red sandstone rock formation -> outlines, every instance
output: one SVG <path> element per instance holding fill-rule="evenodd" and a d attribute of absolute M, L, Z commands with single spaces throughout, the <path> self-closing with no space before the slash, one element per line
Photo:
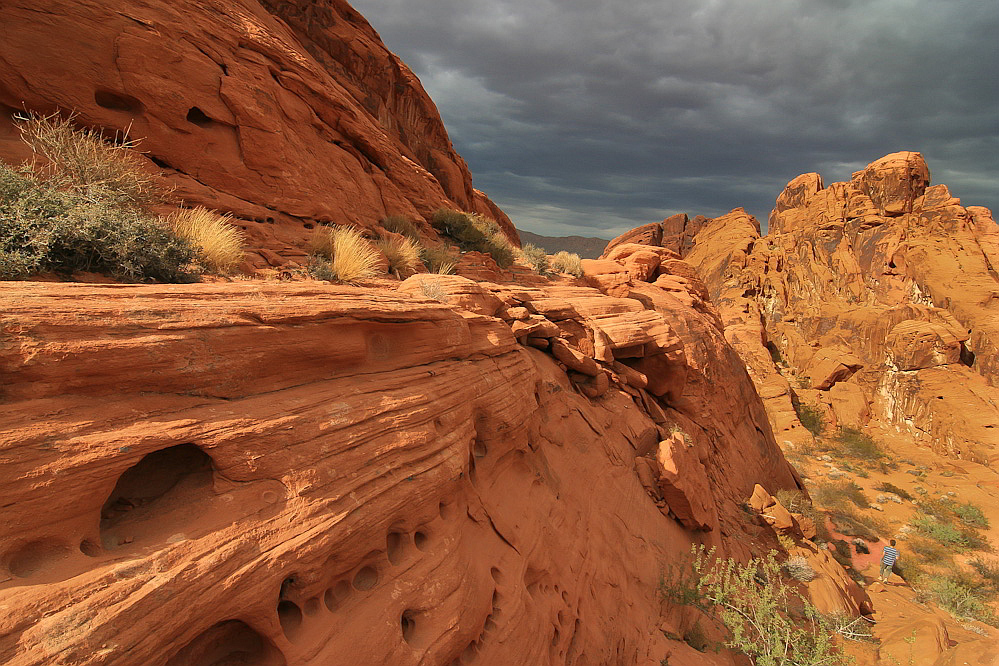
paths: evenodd
<path fill-rule="evenodd" d="M 785 393 L 762 344 L 768 342 L 819 392 L 812 397 L 829 405 L 835 422 L 862 425 L 870 417 L 903 430 L 940 452 L 984 462 L 999 459 L 999 392 L 999 273 L 999 229 L 987 209 L 961 206 L 944 185 L 929 185 L 929 171 L 919 153 L 895 153 L 874 162 L 848 182 L 824 186 L 818 174 L 805 174 L 791 181 L 779 197 L 770 218 L 770 234 L 761 238 L 752 223 L 737 211 L 706 224 L 687 259 L 698 267 L 728 325 L 738 316 L 752 332 L 738 344 L 738 331 L 729 325 L 725 332 L 754 369 L 758 384 L 772 383 L 775 393 Z M 774 427 L 792 435 L 795 419 L 787 419 Z"/>
<path fill-rule="evenodd" d="M 434 105 L 411 70 L 386 48 L 370 25 L 343 0 L 247 0 L 120 3 L 91 0 L 16 0 L 0 5 L 4 35 L 0 47 L 0 159 L 16 164 L 28 156 L 10 119 L 25 110 L 46 113 L 59 109 L 76 112 L 79 123 L 114 133 L 129 128 L 153 167 L 163 170 L 184 202 L 232 212 L 245 221 L 252 245 L 274 264 L 299 252 L 310 229 L 320 221 L 370 226 L 389 213 L 418 219 L 443 206 L 482 213 L 497 220 L 512 239 L 518 238 L 510 220 L 473 184 L 467 166 L 453 148 Z"/>
<path fill-rule="evenodd" d="M 769 548 L 775 537 L 746 522 L 740 506 L 760 483 L 770 491 L 796 486 L 742 364 L 711 315 L 650 282 L 620 281 L 618 298 L 585 286 L 524 287 L 421 274 L 392 291 L 319 285 L 232 284 L 155 286 L 8 283 L 0 295 L 2 402 L 0 406 L 0 468 L 5 500 L 0 509 L 0 662 L 20 666 L 51 663 L 200 666 L 235 657 L 257 664 L 481 664 L 657 663 L 701 664 L 704 656 L 664 634 L 683 635 L 687 614 L 665 610 L 657 588 L 661 570 L 699 541 L 741 558 Z M 659 466 L 648 484 L 635 467 L 650 455 Z"/>

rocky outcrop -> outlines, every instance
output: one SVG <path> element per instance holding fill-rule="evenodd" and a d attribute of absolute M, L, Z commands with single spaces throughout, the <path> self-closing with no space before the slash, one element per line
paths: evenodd
<path fill-rule="evenodd" d="M 779 441 L 808 441 L 790 410 L 798 388 L 819 389 L 809 400 L 828 404 L 835 425 L 861 426 L 871 418 L 901 430 L 942 453 L 986 462 L 999 458 L 995 432 L 999 425 L 999 276 L 996 272 L 999 229 L 987 209 L 961 206 L 944 185 L 930 185 L 929 170 L 918 152 L 889 154 L 856 174 L 850 182 L 824 186 L 819 174 L 805 174 L 791 181 L 775 202 L 768 235 L 761 238 L 754 220 L 739 210 L 706 223 L 685 259 L 697 268 L 726 324 L 726 336 L 739 349 L 764 397 Z M 776 371 L 775 358 L 797 373 L 799 386 L 793 388 Z"/>
<path fill-rule="evenodd" d="M 269 665 L 325 664 L 349 654 L 351 663 L 659 663 L 666 654 L 686 655 L 657 590 L 661 569 L 700 541 L 742 558 L 769 543 L 745 523 L 740 506 L 759 482 L 772 491 L 797 484 L 774 441 L 753 385 L 713 319 L 648 282 L 624 282 L 628 295 L 612 297 L 580 284 L 522 287 L 423 274 L 403 282 L 398 290 L 256 283 L 159 286 L 12 283 L 0 295 L 2 398 L 0 405 L 0 468 L 6 500 L 0 510 L 0 661 L 10 664 L 215 664 L 228 658 Z M 657 466 L 653 499 L 635 466 L 650 456 Z"/>
<path fill-rule="evenodd" d="M 654 223 L 641 226 L 627 232 L 610 241 L 605 248 L 602 257 L 608 257 L 617 246 L 624 244 L 634 244 L 663 247 L 668 249 L 680 256 L 685 256 L 693 246 L 694 237 L 710 219 L 700 215 L 691 219 L 685 214 L 681 213 L 669 217 L 658 223 Z"/>
<path fill-rule="evenodd" d="M 121 3 L 87 0 L 13 1 L 0 7 L 4 35 L 0 51 L 0 159 L 16 164 L 29 155 L 10 119 L 19 112 L 73 111 L 80 124 L 136 137 L 151 169 L 163 171 L 179 200 L 233 213 L 243 220 L 253 248 L 266 252 L 271 259 L 296 256 L 313 226 L 328 222 L 373 226 L 379 218 L 396 213 L 418 221 L 441 206 L 482 213 L 497 220 L 514 241 L 518 235 L 507 217 L 473 185 L 467 166 L 453 148 L 434 105 L 413 73 L 386 48 L 370 25 L 344 1 L 254 0 Z"/>

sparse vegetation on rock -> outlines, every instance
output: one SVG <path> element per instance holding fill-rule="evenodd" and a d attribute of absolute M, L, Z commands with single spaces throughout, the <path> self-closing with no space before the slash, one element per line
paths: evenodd
<path fill-rule="evenodd" d="M 376 276 L 379 257 L 377 250 L 354 228 L 345 226 L 331 226 L 318 228 L 310 240 L 310 258 L 308 270 L 314 278 L 335 282 L 350 283 Z"/>
<path fill-rule="evenodd" d="M 432 216 L 432 225 L 440 233 L 454 241 L 462 251 L 476 251 L 490 254 L 500 268 L 508 268 L 513 264 L 515 255 L 513 246 L 496 223 L 480 215 L 445 209 L 440 209 Z"/>
<path fill-rule="evenodd" d="M 716 617 L 729 633 L 725 645 L 745 655 L 759 666 L 817 666 L 849 663 L 836 643 L 837 626 L 819 612 L 813 604 L 782 576 L 783 565 L 778 562 L 773 554 L 741 564 L 732 559 L 719 559 L 702 547 L 695 547 L 681 565 L 686 571 L 672 569 L 672 577 L 662 579 L 661 593 L 668 602 L 698 606 Z"/>
<path fill-rule="evenodd" d="M 144 172 L 130 152 L 130 142 L 110 143 L 94 132 L 74 130 L 70 121 L 55 116 L 41 117 L 33 116 L 21 122 L 22 135 L 38 156 L 34 171 L 0 165 L 0 279 L 21 279 L 49 271 L 67 276 L 78 270 L 101 273 L 126 281 L 155 280 L 166 282 L 189 282 L 196 277 L 189 266 L 196 255 L 190 243 L 180 238 L 147 208 L 161 199 L 152 177 Z"/>
<path fill-rule="evenodd" d="M 169 216 L 166 221 L 175 234 L 186 241 L 195 249 L 197 261 L 205 271 L 225 275 L 233 272 L 244 258 L 244 235 L 240 229 L 233 224 L 231 216 L 218 214 L 203 207 L 197 207 L 193 209 L 181 209 Z"/>
<path fill-rule="evenodd" d="M 557 273 L 564 273 L 578 277 L 582 277 L 583 273 L 581 265 L 581 259 L 579 255 L 565 251 L 559 251 L 552 257 L 551 264 L 552 270 Z"/>
<path fill-rule="evenodd" d="M 551 273 L 548 255 L 544 249 L 530 244 L 526 244 L 520 249 L 519 256 L 522 258 L 540 275 L 546 276 Z"/>
<path fill-rule="evenodd" d="M 385 256 L 388 262 L 390 272 L 396 273 L 397 277 L 404 278 L 414 274 L 421 263 L 421 245 L 410 237 L 396 237 L 388 239 L 380 239 L 374 244 Z"/>

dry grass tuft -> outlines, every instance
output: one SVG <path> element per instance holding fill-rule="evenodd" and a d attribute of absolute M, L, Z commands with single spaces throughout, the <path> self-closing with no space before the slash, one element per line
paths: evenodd
<path fill-rule="evenodd" d="M 355 228 L 337 225 L 318 229 L 309 241 L 310 257 L 309 272 L 316 278 L 335 282 L 348 283 L 374 277 L 378 274 L 379 253 Z"/>
<path fill-rule="evenodd" d="M 110 143 L 97 131 L 84 129 L 78 130 L 73 127 L 74 115 L 64 119 L 57 112 L 46 116 L 29 115 L 16 120 L 22 139 L 37 156 L 44 158 L 43 163 L 34 165 L 34 171 L 48 183 L 60 189 L 71 191 L 93 201 L 116 206 L 144 209 L 163 201 L 163 193 L 155 176 L 144 169 L 144 163 L 134 150 L 138 142 L 117 134 Z"/>
<path fill-rule="evenodd" d="M 572 275 L 576 277 L 582 277 L 583 273 L 581 265 L 581 257 L 577 254 L 568 252 L 563 250 L 556 253 L 551 260 L 551 271 L 558 273 L 564 273 Z"/>
<path fill-rule="evenodd" d="M 434 246 L 422 248 L 421 255 L 421 259 L 427 268 L 429 272 L 439 274 L 455 274 L 459 259 L 446 245 L 441 244 Z"/>
<path fill-rule="evenodd" d="M 390 272 L 394 272 L 397 277 L 403 278 L 411 276 L 417 272 L 417 268 L 421 263 L 421 245 L 410 237 L 383 239 L 376 241 L 375 245 L 387 258 Z"/>
<path fill-rule="evenodd" d="M 186 240 L 196 250 L 198 262 L 206 271 L 223 275 L 231 274 L 243 260 L 244 256 L 243 246 L 245 239 L 243 232 L 231 223 L 232 217 L 228 215 L 221 215 L 200 206 L 193 209 L 182 209 L 170 215 L 166 220 L 178 237 Z"/>

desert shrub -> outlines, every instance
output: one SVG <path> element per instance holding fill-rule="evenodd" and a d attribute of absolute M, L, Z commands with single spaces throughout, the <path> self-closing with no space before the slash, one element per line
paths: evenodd
<path fill-rule="evenodd" d="M 849 427 L 841 427 L 834 436 L 834 440 L 839 444 L 839 450 L 846 456 L 864 461 L 875 462 L 886 456 L 879 445 L 869 436 L 857 429 Z"/>
<path fill-rule="evenodd" d="M 540 275 L 546 276 L 551 274 L 548 257 L 545 250 L 532 244 L 526 244 L 520 251 L 520 255 Z"/>
<path fill-rule="evenodd" d="M 711 644 L 701 624 L 700 620 L 696 620 L 692 626 L 685 631 L 682 638 L 685 643 L 694 649 L 700 652 L 705 652 Z"/>
<path fill-rule="evenodd" d="M 432 282 L 425 280 L 420 283 L 421 292 L 428 298 L 443 303 L 447 303 L 447 294 L 441 285 L 437 282 Z"/>
<path fill-rule="evenodd" d="M 824 428 L 824 419 L 821 411 L 816 407 L 802 403 L 796 403 L 795 410 L 802 425 L 815 436 L 820 436 Z"/>
<path fill-rule="evenodd" d="M 811 507 L 811 502 L 804 493 L 796 489 L 782 489 L 778 490 L 774 496 L 788 511 L 795 513 L 803 513 Z"/>
<path fill-rule="evenodd" d="M 988 561 L 979 557 L 970 562 L 971 567 L 983 578 L 986 583 L 999 593 L 999 561 L 994 560 Z"/>
<path fill-rule="evenodd" d="M 411 238 L 407 237 L 397 238 L 376 240 L 375 246 L 388 258 L 389 270 L 401 278 L 410 276 L 417 272 L 417 268 L 421 262 L 421 246 Z"/>
<path fill-rule="evenodd" d="M 231 222 L 232 218 L 228 215 L 223 216 L 199 206 L 193 209 L 181 209 L 167 217 L 167 222 L 177 236 L 187 241 L 195 250 L 198 262 L 206 271 L 221 274 L 231 274 L 244 259 L 243 245 L 245 236 L 242 231 Z"/>
<path fill-rule="evenodd" d="M 845 509 L 848 501 L 861 508 L 868 508 L 870 504 L 862 488 L 852 481 L 838 481 L 836 482 L 825 482 L 818 485 L 815 490 L 814 495 L 815 500 L 822 508 L 839 509 Z"/>
<path fill-rule="evenodd" d="M 852 550 L 848 541 L 841 539 L 833 539 L 828 542 L 830 546 L 829 553 L 851 576 L 853 572 Z"/>
<path fill-rule="evenodd" d="M 894 494 L 905 500 L 910 500 L 914 499 L 912 495 L 903 489 L 888 482 L 882 482 L 874 489 L 881 492 Z"/>
<path fill-rule="evenodd" d="M 806 375 L 799 375 L 796 380 L 797 386 L 802 389 L 810 389 L 811 387 L 812 381 L 810 377 Z"/>
<path fill-rule="evenodd" d="M 50 187 L 75 193 L 85 201 L 112 207 L 145 209 L 162 201 L 164 195 L 154 176 L 143 168 L 143 162 L 134 152 L 137 142 L 129 140 L 126 136 L 116 135 L 113 142 L 106 141 L 100 132 L 74 128 L 72 116 L 64 119 L 56 113 L 47 116 L 29 115 L 16 120 L 22 139 L 42 161 L 34 165 L 37 173 Z"/>
<path fill-rule="evenodd" d="M 773 553 L 764 558 L 753 558 L 746 564 L 714 558 L 713 552 L 695 547 L 686 561 L 690 566 L 690 571 L 678 580 L 664 581 L 661 591 L 666 600 L 687 599 L 690 604 L 715 612 L 729 634 L 726 646 L 739 651 L 761 666 L 809 666 L 847 664 L 846 658 L 834 643 L 837 628 L 819 613 L 812 603 L 781 577 L 781 565 L 777 563 Z"/>
<path fill-rule="evenodd" d="M 974 529 L 956 526 L 951 523 L 931 515 L 923 514 L 911 521 L 912 525 L 921 533 L 945 546 L 962 551 L 973 549 L 982 549 L 988 546 L 987 541 Z"/>
<path fill-rule="evenodd" d="M 0 279 L 22 279 L 41 272 L 68 274 L 78 270 L 98 272 L 120 279 L 131 281 L 153 279 L 167 282 L 190 281 L 195 277 L 189 270 L 194 254 L 191 244 L 179 238 L 148 209 L 164 199 L 153 175 L 144 170 L 140 158 L 133 152 L 134 143 L 124 139 L 116 143 L 106 142 L 98 132 L 73 129 L 72 120 L 55 115 L 22 117 L 17 121 L 23 139 L 34 151 L 33 171 L 27 167 L 18 170 L 0 165 Z"/>
<path fill-rule="evenodd" d="M 553 272 L 570 274 L 576 277 L 582 277 L 583 273 L 580 256 L 575 253 L 570 253 L 566 251 L 559 251 L 553 257 L 551 261 L 551 267 Z"/>
<path fill-rule="evenodd" d="M 98 199 L 96 190 L 84 193 L 56 188 L 51 183 L 0 164 L 0 279 L 20 279 L 43 272 L 54 272 L 67 275 L 77 271 L 97 272 L 128 281 L 152 279 L 167 282 L 183 282 L 195 279 L 188 267 L 194 257 L 193 247 L 173 233 L 157 218 L 141 209 L 122 205 L 113 197 L 109 200 Z"/>
<path fill-rule="evenodd" d="M 464 251 L 476 251 L 490 254 L 500 268 L 509 268 L 514 262 L 514 248 L 496 223 L 483 216 L 440 208 L 432 217 L 432 225 L 439 232 L 452 240 Z"/>
<path fill-rule="evenodd" d="M 379 259 L 378 253 L 358 231 L 350 227 L 334 226 L 319 228 L 309 241 L 310 256 L 308 271 L 314 278 L 335 282 L 350 283 L 376 276 Z"/>
<path fill-rule="evenodd" d="M 817 574 L 811 566 L 806 558 L 799 556 L 788 557 L 783 566 L 783 570 L 787 573 L 788 577 L 801 582 L 809 582 L 815 579 Z"/>
<path fill-rule="evenodd" d="M 987 518 L 979 507 L 970 502 L 964 503 L 955 503 L 953 507 L 953 511 L 963 524 L 972 527 L 982 529 L 988 529 L 990 525 Z"/>
<path fill-rule="evenodd" d="M 975 585 L 976 581 L 971 580 L 953 571 L 948 575 L 939 575 L 933 576 L 928 585 L 929 592 L 938 605 L 960 619 L 977 620 L 993 626 L 999 626 L 999 619 L 989 604 L 990 599 L 988 592 Z"/>
<path fill-rule="evenodd" d="M 422 248 L 421 253 L 421 260 L 427 268 L 429 272 L 440 274 L 455 274 L 459 258 L 444 244 Z"/>
<path fill-rule="evenodd" d="M 390 215 L 380 220 L 379 223 L 384 229 L 410 238 L 417 242 L 421 240 L 419 229 L 415 223 L 399 215 Z"/>

